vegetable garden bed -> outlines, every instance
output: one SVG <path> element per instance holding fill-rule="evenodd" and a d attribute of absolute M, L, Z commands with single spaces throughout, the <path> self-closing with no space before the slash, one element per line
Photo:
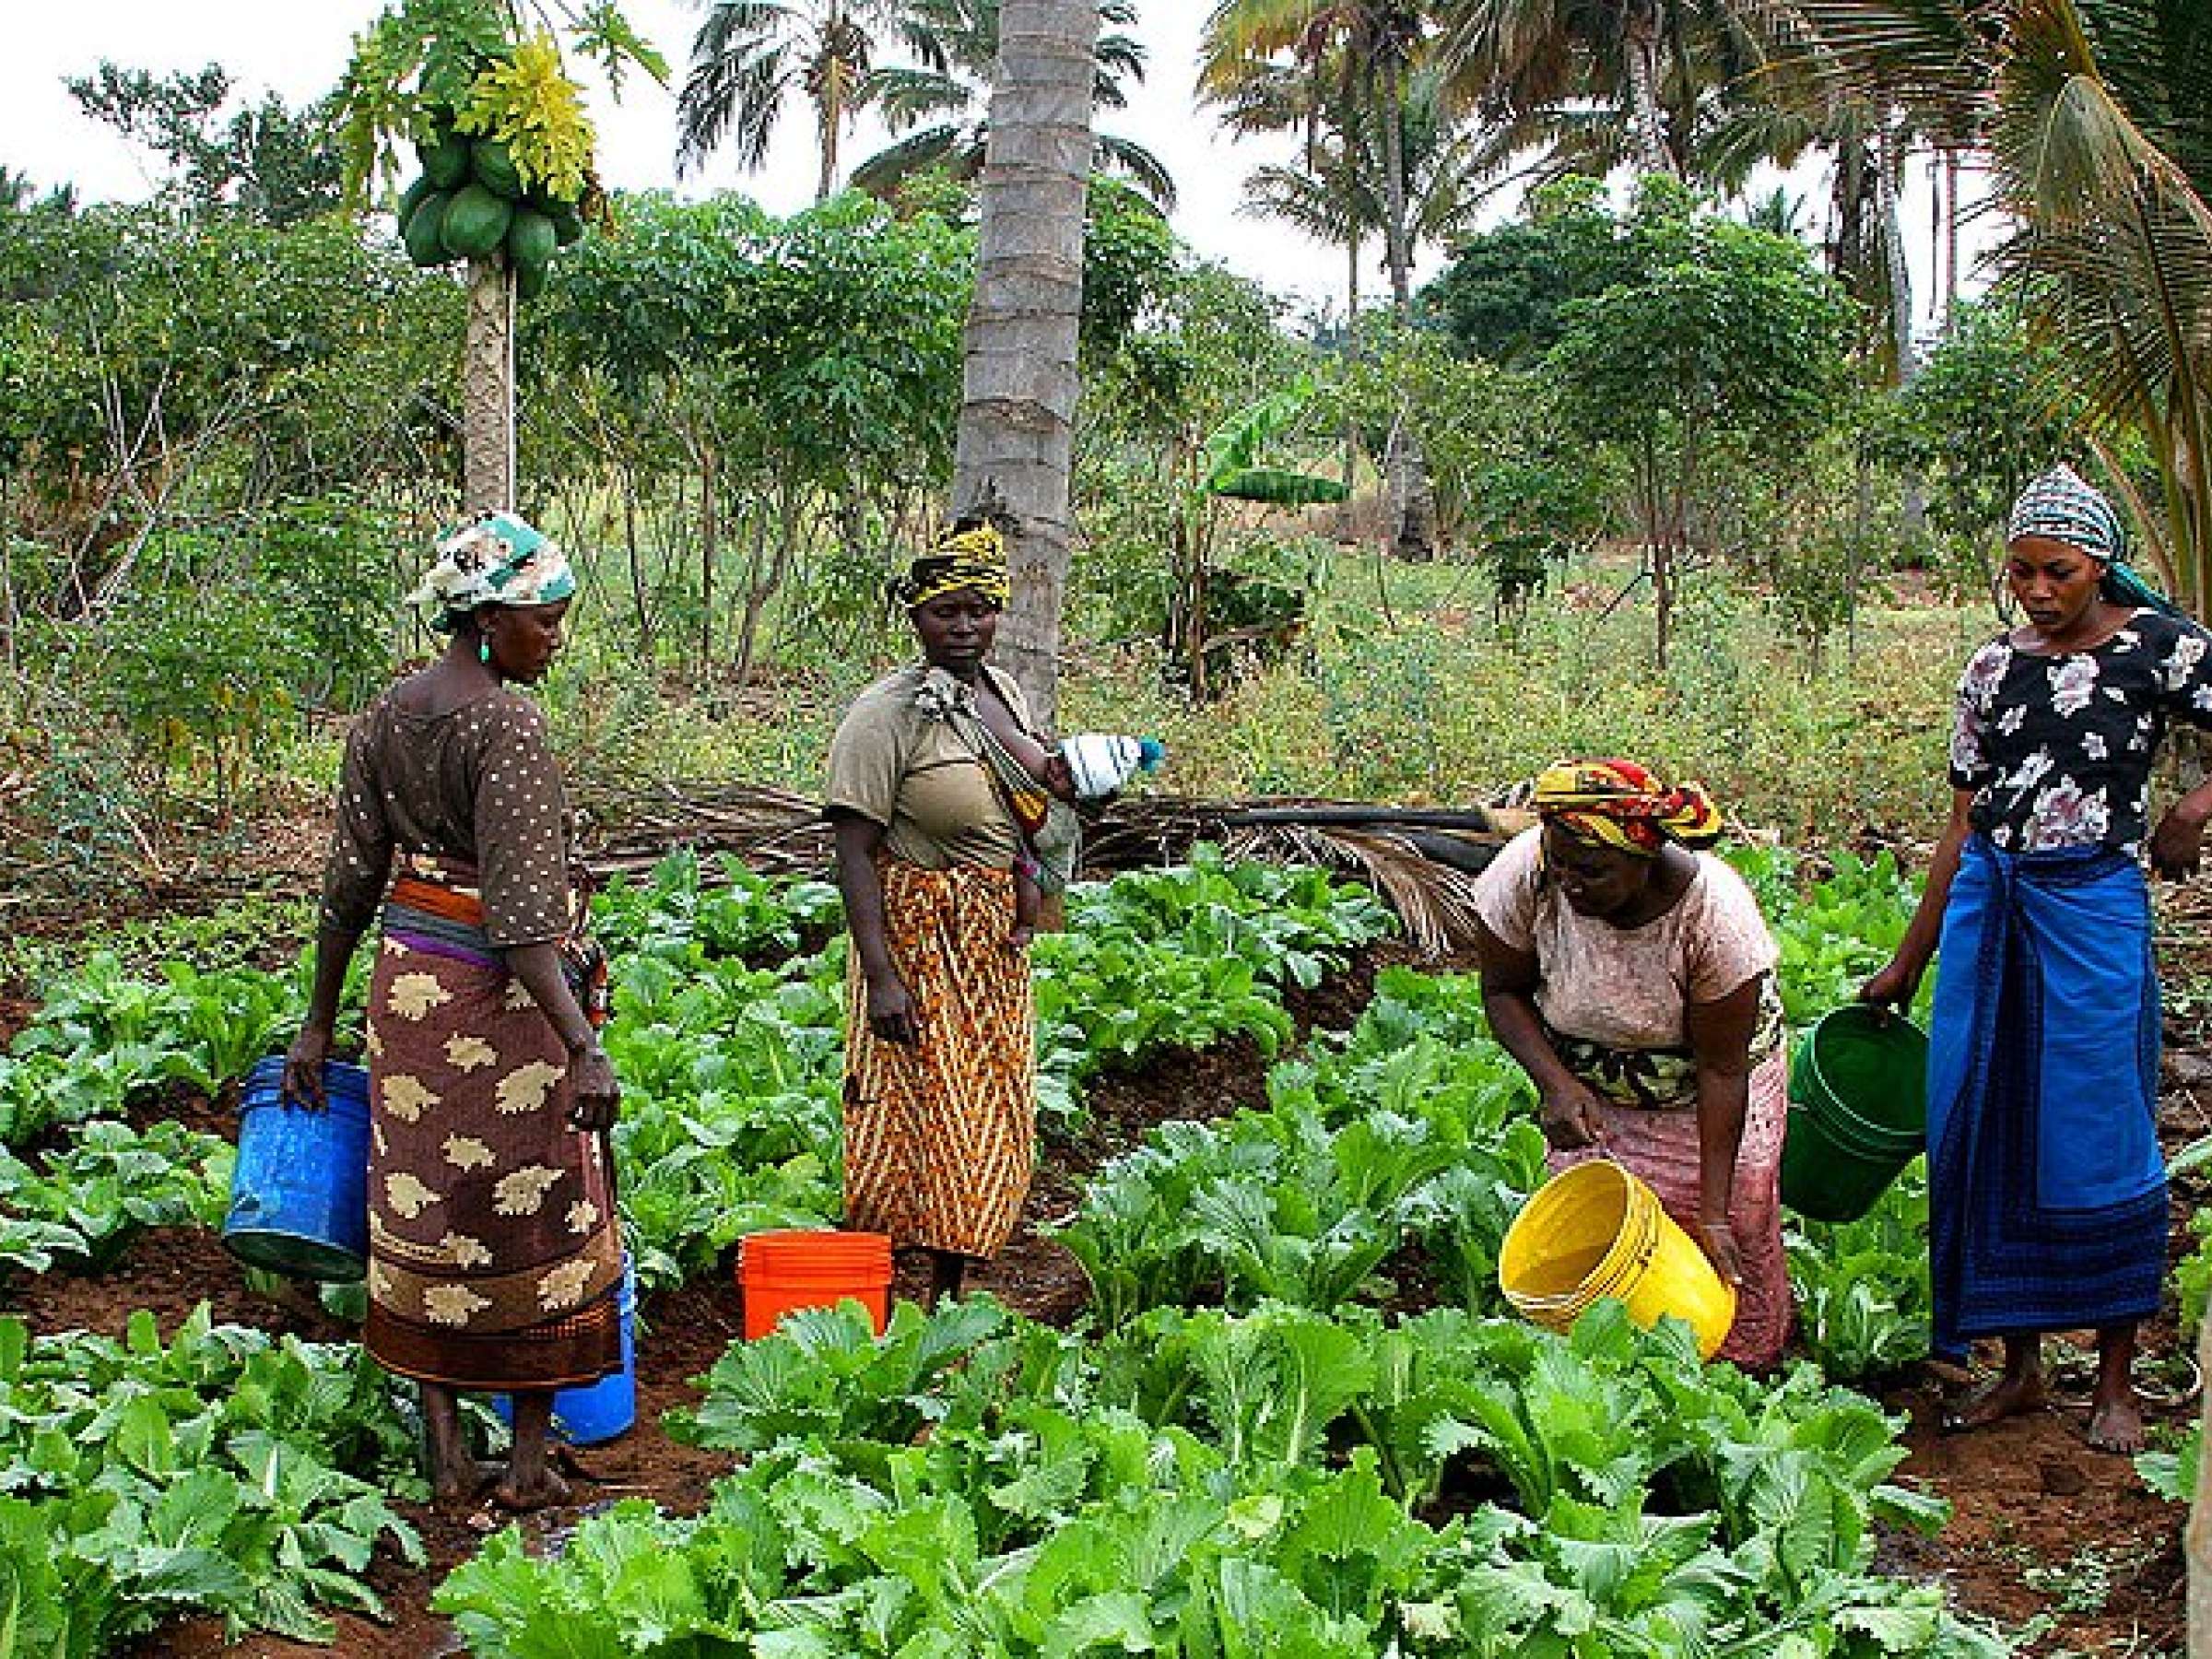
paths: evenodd
<path fill-rule="evenodd" d="M 637 1431 L 585 1456 L 584 1510 L 534 1519 L 438 1590 L 486 1541 L 418 1504 L 400 1412 L 290 1418 L 294 1462 L 368 1478 L 286 1506 L 253 1499 L 268 1413 L 202 1349 L 339 1378 L 344 1352 L 198 1330 L 191 1305 L 262 1331 L 340 1339 L 343 1319 L 256 1296 L 211 1235 L 227 1151 L 151 1121 L 147 1100 L 224 1083 L 294 1018 L 296 981 L 221 969 L 151 988 L 107 964 L 58 986 L 0 1070 L 0 1109 L 24 1164 L 6 1193 L 0 1301 L 41 1337 L 72 1327 L 132 1340 L 135 1363 L 201 1374 L 206 1399 L 156 1394 L 176 1441 L 226 1447 L 177 1499 L 143 1405 L 128 1430 L 23 1456 L 0 1505 L 0 1565 L 38 1557 L 123 1585 L 138 1654 L 318 1652 L 191 1612 L 195 1601 L 306 1637 L 331 1616 L 344 1653 L 460 1652 L 437 1592 L 484 1653 L 735 1653 L 746 1620 L 790 1625 L 767 1651 L 794 1654 L 896 1651 L 956 1653 L 989 1628 L 1020 1652 L 1241 1651 L 1225 1631 L 1265 1628 L 1256 1652 L 1567 1653 L 1553 1638 L 1583 1621 L 1588 1653 L 1663 1652 L 1670 1620 L 1767 1632 L 1743 1653 L 1941 1652 L 1928 1583 L 2055 1651 L 2179 1652 L 2179 1514 L 2055 1414 L 1939 1442 L 1916 1372 L 1910 1200 L 1841 1241 L 1808 1236 L 1797 1246 L 1810 1348 L 1836 1372 L 1870 1377 L 1903 1430 L 1809 1374 L 1774 1386 L 1698 1371 L 1659 1340 L 1594 1327 L 1571 1346 L 1481 1318 L 1502 1207 L 1538 1159 L 1511 1072 L 1482 1033 L 1471 985 L 1376 966 L 1383 919 L 1360 894 L 1201 859 L 1194 873 L 1124 878 L 1077 906 L 1078 933 L 1041 949 L 1049 1155 L 1019 1240 L 977 1283 L 995 1299 L 926 1327 L 968 1360 L 923 1377 L 819 1321 L 806 1338 L 849 1358 L 776 1369 L 771 1347 L 723 1358 L 739 1326 L 726 1245 L 750 1227 L 831 1213 L 837 944 L 821 952 L 830 897 L 670 865 L 606 900 L 607 931 L 623 951 L 617 1055 L 631 1095 L 623 1144 L 648 1284 Z M 1802 899 L 1783 860 L 1749 868 L 1780 927 L 1794 1014 L 1832 998 L 1902 924 L 1903 888 L 1885 866 L 1851 866 Z M 1927 1505 L 1879 1488 L 1899 1460 L 1958 1508 L 1936 1538 L 1889 1524 Z M 142 1492 L 124 1518 L 47 1514 L 70 1485 Z M 86 1178 L 119 1182 L 88 1207 L 125 1218 L 153 1163 L 132 1226 L 83 1225 L 54 1190 Z M 33 1371 L 100 1374 L 88 1339 L 21 1344 Z M 742 1554 L 769 1507 L 794 1567 Z M 193 1554 L 204 1553 L 273 1563 L 265 1583 L 241 1585 Z M 670 1439 L 662 1414 L 690 1407 L 705 1448 Z M 1796 1470 L 1785 1492 L 1731 1474 L 1754 1464 Z M 1084 1339 L 1062 1330 L 1090 1299 L 1085 1267 L 1103 1288 Z M 805 1453 L 759 1451 L 778 1428 L 814 1431 Z M 646 1633 L 690 1621 L 695 1645 L 651 1646 Z M 352 1610 L 362 1589 L 382 1599 L 390 1625 Z M 713 1495 L 740 1448 L 757 1464 Z"/>

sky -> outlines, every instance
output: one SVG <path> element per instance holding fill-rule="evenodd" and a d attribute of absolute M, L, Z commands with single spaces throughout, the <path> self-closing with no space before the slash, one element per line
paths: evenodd
<path fill-rule="evenodd" d="M 353 34 L 382 9 L 383 0 L 11 0 L 7 51 L 0 55 L 0 161 L 44 186 L 67 180 L 88 200 L 140 199 L 157 182 L 146 160 L 110 128 L 81 114 L 63 86 L 64 76 L 89 74 L 102 57 L 160 73 L 221 63 L 239 90 L 253 99 L 271 89 L 297 105 L 328 91 L 345 67 Z M 1149 52 L 1149 74 L 1124 111 L 1101 112 L 1101 125 L 1144 143 L 1165 161 L 1181 192 L 1172 224 L 1189 245 L 1309 309 L 1343 301 L 1343 254 L 1277 223 L 1238 213 L 1242 180 L 1255 165 L 1293 159 L 1295 139 L 1229 141 L 1194 97 L 1202 0 L 1144 0 L 1136 33 Z M 595 89 L 590 105 L 600 128 L 600 174 L 612 188 L 676 188 L 687 194 L 741 190 L 780 214 L 809 203 L 817 174 L 810 112 L 795 103 L 782 115 L 767 165 L 750 176 L 719 158 L 679 182 L 674 171 L 674 93 L 633 76 L 618 105 Z M 702 10 L 677 0 L 626 0 L 626 15 L 665 53 L 677 81 Z M 1910 181 L 1905 204 L 1910 243 L 1923 259 L 1930 243 L 1924 177 Z M 844 151 L 857 160 L 883 141 L 882 128 L 865 118 Z M 1378 250 L 1362 288 L 1370 296 L 1384 291 Z M 1818 179 L 1788 180 L 1792 191 L 1819 200 Z M 1923 306 L 1934 285 L 1924 268 L 1914 276 Z M 1433 275 L 1442 257 L 1430 251 L 1418 274 Z"/>

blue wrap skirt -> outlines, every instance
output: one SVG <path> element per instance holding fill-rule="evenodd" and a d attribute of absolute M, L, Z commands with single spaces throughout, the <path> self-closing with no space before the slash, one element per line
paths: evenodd
<path fill-rule="evenodd" d="M 2105 847 L 2011 855 L 1977 836 L 1966 846 L 1945 914 L 1929 1058 L 1930 1241 L 1936 1355 L 1959 1360 L 1973 1336 L 2122 1324 L 2155 1312 L 2160 1293 L 2168 1226 L 2166 1175 L 2155 1131 L 2160 1025 L 2146 878 L 2135 860 Z"/>

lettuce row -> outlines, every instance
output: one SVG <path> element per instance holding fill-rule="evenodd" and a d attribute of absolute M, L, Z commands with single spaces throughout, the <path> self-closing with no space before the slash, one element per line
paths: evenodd
<path fill-rule="evenodd" d="M 1100 1341 L 1029 1324 L 978 1298 L 926 1315 L 903 1306 L 879 1340 L 856 1307 L 794 1314 L 775 1336 L 730 1349 L 680 1433 L 747 1455 L 700 1517 L 679 1521 L 635 1501 L 586 1520 L 559 1557 L 533 1558 L 512 1530 L 448 1578 L 434 1602 L 488 1659 L 730 1653 L 794 1655 L 1395 1654 L 1574 1655 L 1998 1655 L 2003 1643 L 1946 1612 L 1938 1587 L 1900 1583 L 1869 1572 L 1877 1524 L 1939 1525 L 1945 1506 L 1888 1481 L 1902 1455 L 1895 1419 L 1803 1367 L 1775 1385 L 1699 1365 L 1685 1330 L 1639 1333 L 1607 1302 L 1566 1338 L 1450 1309 L 1394 1324 L 1363 1309 L 1333 1316 L 1268 1302 L 1245 1314 L 1160 1309 Z"/>

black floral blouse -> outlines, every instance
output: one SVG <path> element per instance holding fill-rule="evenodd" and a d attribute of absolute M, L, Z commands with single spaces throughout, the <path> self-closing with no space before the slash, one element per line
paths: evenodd
<path fill-rule="evenodd" d="M 2016 853 L 2103 845 L 2135 856 L 2149 832 L 2149 772 L 2157 747 L 2172 719 L 2212 729 L 2212 635 L 2192 621 L 2142 609 L 2107 641 L 2091 650 L 2053 656 L 2021 650 L 2006 635 L 1984 645 L 1969 662 L 1959 684 L 1948 771 L 1954 787 L 1975 791 L 1970 821 L 1998 847 Z"/>

